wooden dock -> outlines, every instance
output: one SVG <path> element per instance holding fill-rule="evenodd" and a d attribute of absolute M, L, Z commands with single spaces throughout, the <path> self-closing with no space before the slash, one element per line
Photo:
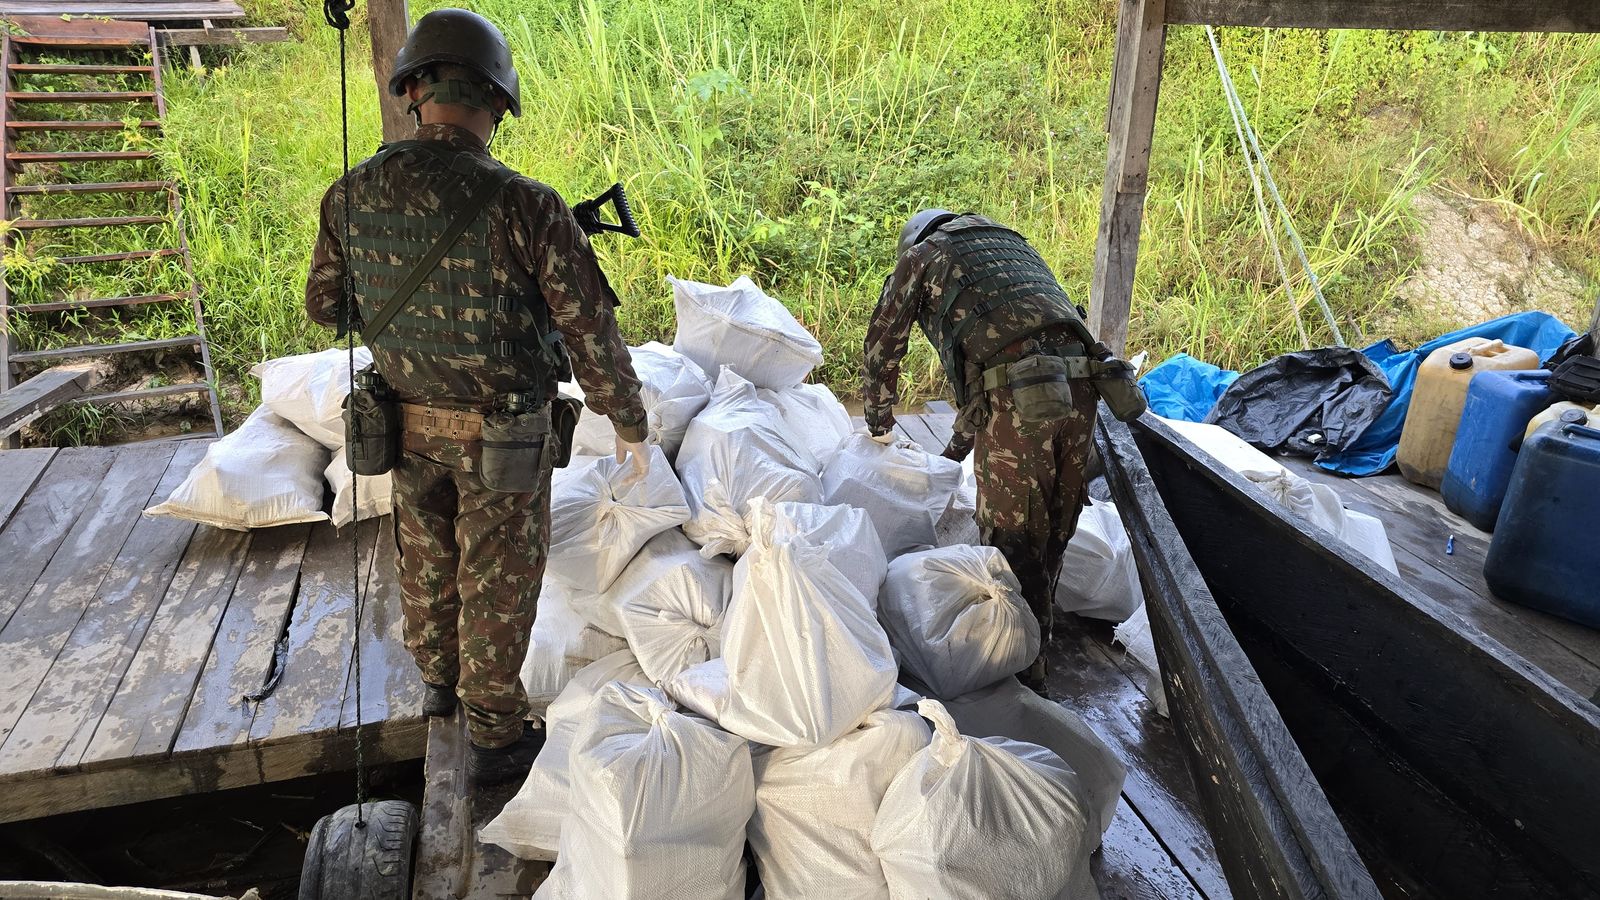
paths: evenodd
<path fill-rule="evenodd" d="M 358 540 L 366 606 L 361 624 L 363 732 L 369 762 L 421 758 L 426 742 L 419 680 L 401 641 L 393 542 L 379 539 L 387 520 L 338 531 L 325 524 L 235 532 L 141 514 L 181 483 L 208 443 L 188 441 L 113 448 L 0 450 L 0 822 L 257 784 L 352 768 L 356 715 L 349 663 L 356 618 L 351 579 L 351 540 Z M 263 700 L 245 701 L 268 686 L 275 668 L 281 672 Z"/>

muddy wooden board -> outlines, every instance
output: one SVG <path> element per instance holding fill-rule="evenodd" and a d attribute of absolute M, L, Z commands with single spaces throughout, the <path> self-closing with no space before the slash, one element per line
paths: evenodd
<path fill-rule="evenodd" d="M 369 762 L 421 758 L 427 740 L 415 674 L 399 642 L 399 596 L 391 573 L 374 574 L 374 553 L 388 520 L 343 530 L 304 525 L 240 532 L 141 514 L 179 484 L 205 452 L 207 443 L 196 441 L 116 448 L 0 451 L 0 647 L 0 822 L 274 781 L 352 767 L 355 738 L 350 648 L 359 633 L 363 648 L 362 715 Z M 360 583 L 367 591 L 359 627 L 350 586 L 351 540 L 361 546 Z M 393 567 L 392 548 L 378 565 Z"/>
<path fill-rule="evenodd" d="M 1375 516 L 1384 522 L 1400 574 L 1412 585 L 1583 696 L 1594 696 L 1600 688 L 1600 632 L 1493 597 L 1483 577 L 1483 567 L 1491 537 L 1445 507 L 1439 495 L 1393 474 L 1359 478 L 1340 478 L 1295 457 L 1279 457 L 1279 461 L 1302 476 L 1335 489 L 1348 507 Z"/>

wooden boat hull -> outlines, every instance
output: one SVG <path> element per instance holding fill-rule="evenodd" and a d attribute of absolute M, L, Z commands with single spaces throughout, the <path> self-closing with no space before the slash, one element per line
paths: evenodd
<path fill-rule="evenodd" d="M 1385 895 L 1410 897 L 1600 898 L 1600 710 L 1445 608 L 1281 507 L 1149 415 L 1132 427 L 1107 425 L 1108 472 L 1147 468 L 1163 507 L 1194 564 L 1300 751 Z M 1158 651 L 1169 669 L 1188 665 L 1187 654 L 1151 615 Z M 1192 602 L 1157 589 L 1150 606 Z M 1180 689 L 1172 697 L 1175 717 L 1189 701 Z M 1149 496 L 1127 498 L 1148 507 Z"/>

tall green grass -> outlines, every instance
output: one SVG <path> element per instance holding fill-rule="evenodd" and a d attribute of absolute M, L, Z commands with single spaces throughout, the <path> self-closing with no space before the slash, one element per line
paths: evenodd
<path fill-rule="evenodd" d="M 1115 20 L 1111 0 L 715 0 L 484 0 L 471 5 L 506 28 L 522 72 L 524 117 L 506 122 L 493 148 L 503 160 L 578 199 L 620 180 L 628 186 L 643 239 L 597 238 L 598 254 L 625 302 L 620 317 L 629 339 L 671 338 L 673 319 L 666 274 L 721 282 L 750 273 L 817 333 L 828 353 L 818 377 L 849 393 L 855 390 L 865 329 L 904 217 L 924 204 L 982 211 L 1028 233 L 1075 297 L 1087 300 L 1106 143 L 1103 129 Z M 1501 205 L 1531 234 L 1592 281 L 1600 269 L 1600 40 L 1588 37 L 1228 30 L 1223 46 L 1341 327 L 1352 340 L 1403 326 L 1405 341 L 1466 323 L 1406 315 L 1394 291 L 1417 257 L 1410 197 L 1435 185 Z M 319 196 L 339 172 L 338 74 L 334 39 L 314 12 L 298 25 L 299 43 L 245 49 L 205 73 L 172 73 L 163 166 L 184 184 L 188 226 L 220 371 L 231 382 L 261 358 L 327 346 L 332 335 L 307 324 L 299 307 Z M 1286 293 L 1270 257 L 1203 31 L 1171 29 L 1129 345 L 1158 359 L 1179 350 L 1239 368 L 1300 345 L 1297 315 L 1315 343 L 1330 339 L 1301 274 Z M 366 47 L 356 38 L 351 76 L 356 159 L 375 148 L 379 128 Z M 906 369 L 907 391 L 927 395 L 942 387 L 930 348 L 916 341 Z"/>

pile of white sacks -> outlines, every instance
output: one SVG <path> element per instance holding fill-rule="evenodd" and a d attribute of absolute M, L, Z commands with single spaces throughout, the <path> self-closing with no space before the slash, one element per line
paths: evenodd
<path fill-rule="evenodd" d="M 1096 896 L 1087 862 L 1115 812 L 1125 769 L 1078 717 L 1024 689 L 1012 676 L 1037 654 L 1040 634 L 1004 558 L 990 547 L 939 546 L 936 528 L 962 484 L 961 467 L 906 443 L 882 445 L 851 431 L 849 415 L 826 388 L 802 383 L 821 358 L 820 346 L 780 305 L 743 278 L 727 289 L 674 280 L 679 329 L 674 346 L 648 345 L 634 350 L 656 443 L 649 478 L 632 484 L 609 456 L 580 457 L 554 477 L 550 561 L 523 679 L 547 726 L 547 741 L 526 783 L 481 836 L 525 858 L 557 861 L 538 898 L 605 897 L 743 898 L 747 843 L 768 898 L 1075 898 Z M 609 424 L 581 428 L 580 450 L 610 452 Z"/>
<path fill-rule="evenodd" d="M 349 392 L 351 361 L 346 350 L 330 350 L 275 359 L 256 365 L 251 372 L 261 381 L 262 403 L 238 429 L 212 444 L 182 484 L 163 502 L 147 510 L 148 515 L 181 518 L 235 531 L 331 519 L 339 528 L 359 519 L 388 515 L 392 506 L 391 476 L 361 477 L 354 490 L 344 451 L 343 404 Z M 355 349 L 354 368 L 360 370 L 373 362 L 368 348 Z M 324 480 L 332 495 L 331 504 L 325 503 Z"/>

